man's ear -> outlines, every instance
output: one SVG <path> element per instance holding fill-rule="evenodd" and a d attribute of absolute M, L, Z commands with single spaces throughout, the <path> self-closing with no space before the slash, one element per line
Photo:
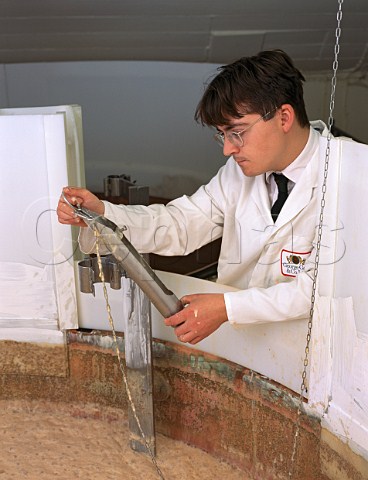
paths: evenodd
<path fill-rule="evenodd" d="M 285 133 L 288 133 L 290 130 L 295 121 L 295 112 L 293 107 L 289 104 L 284 104 L 280 107 L 281 113 L 280 112 L 281 120 L 281 124 L 283 129 Z"/>

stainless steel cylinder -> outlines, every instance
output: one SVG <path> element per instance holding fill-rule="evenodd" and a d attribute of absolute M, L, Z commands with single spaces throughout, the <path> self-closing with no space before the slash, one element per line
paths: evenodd
<path fill-rule="evenodd" d="M 110 229 L 93 221 L 88 222 L 92 228 L 96 227 L 100 234 L 100 239 L 111 253 L 121 265 L 128 277 L 135 281 L 136 283 L 147 296 L 159 312 L 166 318 L 182 310 L 183 305 L 173 292 L 168 289 L 158 277 L 154 271 L 124 235 L 122 231 L 117 228 L 114 232 Z"/>
<path fill-rule="evenodd" d="M 80 291 L 84 293 L 90 293 L 95 294 L 94 285 L 94 273 L 91 260 L 87 259 L 79 262 L 78 263 L 79 283 Z"/>

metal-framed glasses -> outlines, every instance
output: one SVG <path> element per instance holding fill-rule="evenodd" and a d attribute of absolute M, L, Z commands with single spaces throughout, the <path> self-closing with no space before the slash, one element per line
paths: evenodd
<path fill-rule="evenodd" d="M 265 119 L 269 115 L 277 109 L 274 109 L 261 116 L 256 120 L 241 131 L 237 132 L 238 131 L 230 131 L 225 133 L 223 132 L 217 132 L 214 136 L 214 138 L 219 145 L 223 148 L 225 141 L 225 136 L 230 143 L 237 147 L 243 147 L 244 143 L 242 135 L 249 130 L 260 121 Z"/>

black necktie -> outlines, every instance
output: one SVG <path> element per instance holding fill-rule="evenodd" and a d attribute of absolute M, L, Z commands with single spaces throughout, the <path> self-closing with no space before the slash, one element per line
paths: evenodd
<path fill-rule="evenodd" d="M 288 179 L 283 174 L 279 174 L 273 173 L 274 178 L 277 185 L 278 191 L 278 196 L 276 201 L 271 209 L 271 214 L 274 222 L 276 222 L 278 216 L 288 196 Z"/>

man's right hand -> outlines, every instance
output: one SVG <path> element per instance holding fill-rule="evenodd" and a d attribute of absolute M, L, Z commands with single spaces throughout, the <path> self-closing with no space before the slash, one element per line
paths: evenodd
<path fill-rule="evenodd" d="M 63 187 L 63 192 L 69 202 L 73 205 L 78 205 L 103 216 L 105 208 L 103 202 L 96 196 L 86 189 L 77 187 Z M 61 224 L 73 225 L 83 227 L 87 226 L 85 222 L 75 214 L 73 210 L 65 201 L 61 195 L 58 203 L 57 212 L 58 219 Z"/>

